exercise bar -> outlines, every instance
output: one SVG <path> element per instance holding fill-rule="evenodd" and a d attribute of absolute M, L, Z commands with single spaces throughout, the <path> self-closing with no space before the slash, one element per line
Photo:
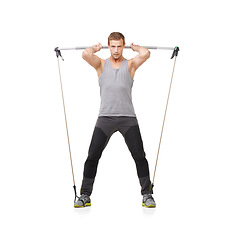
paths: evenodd
<path fill-rule="evenodd" d="M 172 59 L 173 57 L 178 55 L 179 47 L 174 47 L 176 48 L 170 47 L 166 47 L 150 46 L 141 46 L 146 48 L 148 49 L 152 49 L 159 50 L 157 49 L 164 50 L 173 50 L 173 52 L 171 58 Z M 53 50 L 56 52 L 56 56 L 59 57 L 59 56 L 64 60 L 62 57 L 61 52 L 61 50 L 83 50 L 89 47 L 93 47 L 91 46 L 79 46 L 81 47 L 69 48 L 61 48 L 57 47 Z M 102 46 L 102 49 L 108 49 L 108 46 Z M 131 46 L 127 45 L 128 46 L 124 46 L 126 47 L 124 48 L 131 49 Z"/>
<path fill-rule="evenodd" d="M 166 47 L 150 46 L 141 46 L 146 48 L 149 49 L 153 49 L 158 50 L 156 49 L 167 50 L 174 50 L 174 48 L 172 47 Z M 85 49 L 89 47 L 94 47 L 92 46 L 78 46 L 80 47 L 68 48 L 58 48 L 58 50 L 81 50 Z M 127 49 L 129 49 L 132 47 L 128 45 L 124 47 Z M 102 46 L 102 49 L 108 49 L 108 46 Z"/>

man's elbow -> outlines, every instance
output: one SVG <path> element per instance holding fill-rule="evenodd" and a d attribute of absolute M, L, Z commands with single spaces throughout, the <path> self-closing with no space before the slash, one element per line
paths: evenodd
<path fill-rule="evenodd" d="M 85 60 L 88 56 L 89 54 L 86 49 L 84 50 L 83 50 L 82 54 L 82 58 Z"/>
<path fill-rule="evenodd" d="M 151 53 L 149 53 L 151 52 L 147 49 L 144 54 L 145 59 L 148 60 L 146 59 L 150 58 Z"/>

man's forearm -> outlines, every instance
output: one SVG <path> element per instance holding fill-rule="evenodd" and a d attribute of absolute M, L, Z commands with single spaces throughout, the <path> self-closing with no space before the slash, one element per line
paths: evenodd
<path fill-rule="evenodd" d="M 102 46 L 99 42 L 97 45 L 93 45 L 92 47 L 89 47 L 84 50 L 84 52 L 91 55 L 101 50 Z"/>
<path fill-rule="evenodd" d="M 87 54 L 93 54 L 97 52 L 97 49 L 94 47 L 89 47 L 84 50 Z"/>

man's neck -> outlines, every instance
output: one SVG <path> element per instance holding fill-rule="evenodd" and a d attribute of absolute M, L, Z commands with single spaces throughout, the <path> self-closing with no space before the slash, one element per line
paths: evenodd
<path fill-rule="evenodd" d="M 122 55 L 120 58 L 116 59 L 111 56 L 110 57 L 110 61 L 113 63 L 117 63 L 116 64 L 121 62 L 125 59 L 124 58 Z"/>

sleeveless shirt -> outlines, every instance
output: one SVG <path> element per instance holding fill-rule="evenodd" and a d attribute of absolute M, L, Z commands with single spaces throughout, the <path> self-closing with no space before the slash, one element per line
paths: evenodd
<path fill-rule="evenodd" d="M 123 60 L 120 68 L 116 69 L 112 67 L 109 57 L 105 62 L 102 73 L 99 79 L 101 102 L 100 107 L 99 116 L 121 116 L 136 117 L 132 101 L 132 93 L 133 79 L 130 74 L 128 67 L 128 64 L 126 59 Z"/>

